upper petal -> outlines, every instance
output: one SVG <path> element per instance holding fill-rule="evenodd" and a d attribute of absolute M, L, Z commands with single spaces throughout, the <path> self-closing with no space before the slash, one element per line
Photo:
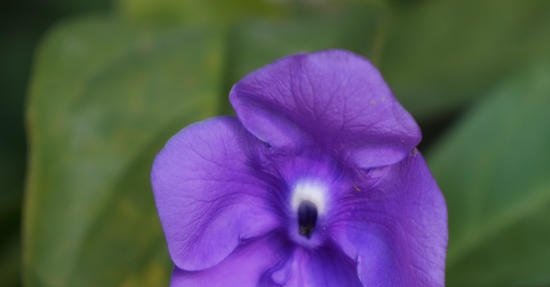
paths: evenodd
<path fill-rule="evenodd" d="M 420 141 L 420 131 L 416 123 L 398 102 L 376 68 L 366 59 L 352 53 L 340 50 L 329 50 L 310 54 L 300 54 L 284 58 L 253 72 L 234 86 L 230 95 L 231 102 L 240 120 L 246 128 L 260 139 L 276 147 L 284 149 L 305 145 L 315 144 L 341 153 L 362 167 L 372 167 L 394 163 L 405 157 Z"/>
<path fill-rule="evenodd" d="M 167 241 L 169 252 L 174 262 L 179 268 L 187 270 L 198 270 L 210 267 L 220 262 L 237 247 L 242 240 L 264 234 L 279 225 L 275 214 L 270 211 L 274 194 L 268 185 L 261 180 L 255 165 L 257 161 L 256 155 L 263 144 L 250 135 L 234 117 L 219 117 L 188 126 L 173 137 L 156 157 L 151 175 L 153 189 L 158 212 Z"/>
<path fill-rule="evenodd" d="M 360 183 L 346 195 L 337 200 L 335 204 L 339 209 L 335 214 L 335 221 L 330 232 L 333 237 L 348 256 L 357 260 L 359 276 L 364 286 L 424 286 L 429 287 L 444 286 L 444 273 L 447 238 L 447 214 L 444 199 L 420 153 L 415 150 L 400 163 L 375 171 L 367 182 Z"/>

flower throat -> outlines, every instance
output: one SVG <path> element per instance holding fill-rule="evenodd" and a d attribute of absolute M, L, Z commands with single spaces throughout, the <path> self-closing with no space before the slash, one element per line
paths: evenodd
<path fill-rule="evenodd" d="M 298 216 L 299 234 L 309 239 L 314 231 L 317 220 L 318 213 L 317 208 L 313 202 L 307 200 L 303 200 L 305 201 L 300 202 L 298 209 Z"/>

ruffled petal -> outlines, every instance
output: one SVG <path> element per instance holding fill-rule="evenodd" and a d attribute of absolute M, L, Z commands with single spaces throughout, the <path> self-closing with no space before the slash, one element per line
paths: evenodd
<path fill-rule="evenodd" d="M 186 287 L 193 286 L 216 287 L 228 287 L 232 286 L 239 287 L 264 287 L 273 286 L 266 276 L 270 274 L 271 270 L 282 262 L 284 262 L 289 255 L 289 251 L 288 246 L 283 245 L 280 239 L 269 236 L 242 245 L 219 264 L 209 269 L 191 272 L 182 270 L 176 267 L 173 273 L 170 287 Z"/>
<path fill-rule="evenodd" d="M 444 273 L 447 238 L 447 214 L 444 199 L 420 153 L 415 150 L 400 163 L 371 172 L 368 180 L 351 189 L 348 194 L 341 196 L 335 204 L 338 208 L 330 232 L 332 236 L 348 256 L 357 260 L 358 268 L 357 272 L 364 286 L 424 286 L 429 287 L 444 286 Z"/>
<path fill-rule="evenodd" d="M 272 279 L 278 286 L 295 287 L 363 287 L 357 275 L 355 263 L 344 255 L 341 251 L 329 244 L 325 246 L 315 249 L 296 248 L 292 256 L 283 267 L 277 270 L 271 275 Z"/>
<path fill-rule="evenodd" d="M 170 254 L 176 266 L 185 270 L 199 270 L 208 268 L 220 262 L 238 246 L 243 240 L 261 235 L 275 228 L 280 223 L 275 213 L 271 212 L 274 193 L 266 183 L 261 180 L 255 165 L 259 162 L 257 157 L 264 145 L 247 132 L 235 117 L 218 117 L 188 126 L 173 137 L 158 155 L 154 163 L 151 177 L 155 200 Z"/>
<path fill-rule="evenodd" d="M 410 115 L 398 102 L 376 68 L 364 58 L 349 52 L 340 50 L 329 50 L 310 54 L 300 54 L 281 59 L 250 74 L 234 86 L 230 95 L 230 100 L 240 120 L 247 129 L 261 140 L 281 149 L 293 149 L 314 144 L 341 153 L 361 167 L 367 168 L 395 163 L 405 157 L 418 143 L 421 137 L 419 127 Z"/>

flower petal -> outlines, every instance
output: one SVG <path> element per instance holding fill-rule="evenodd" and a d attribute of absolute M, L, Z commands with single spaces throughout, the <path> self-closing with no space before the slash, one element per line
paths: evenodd
<path fill-rule="evenodd" d="M 188 126 L 173 137 L 158 155 L 154 162 L 151 178 L 157 207 L 166 238 L 170 254 L 177 267 L 187 270 L 199 270 L 208 268 L 220 262 L 237 247 L 242 240 L 264 234 L 277 226 L 279 221 L 270 210 L 274 194 L 268 185 L 261 181 L 256 168 L 257 156 L 264 145 L 247 132 L 235 117 L 219 117 Z"/>
<path fill-rule="evenodd" d="M 191 272 L 175 268 L 172 276 L 171 287 L 203 286 L 208 287 L 226 287 L 230 286 L 247 287 L 254 287 L 258 286 L 265 287 L 270 286 L 269 281 L 266 281 L 266 274 L 270 274 L 270 270 L 288 257 L 288 247 L 281 244 L 280 239 L 267 236 L 243 245 L 238 248 L 223 261 L 219 264 L 209 269 Z"/>
<path fill-rule="evenodd" d="M 371 182 L 366 182 L 350 191 L 348 195 L 341 197 L 335 204 L 339 208 L 330 232 L 335 240 L 349 257 L 357 259 L 359 276 L 364 286 L 444 286 L 444 270 L 447 239 L 447 216 L 444 198 L 431 175 L 425 162 L 418 151 L 414 150 L 408 157 L 398 164 L 380 169 L 371 175 Z"/>
<path fill-rule="evenodd" d="M 419 128 L 411 116 L 398 102 L 376 68 L 364 58 L 349 52 L 340 50 L 330 50 L 309 54 L 300 54 L 281 59 L 250 74 L 234 86 L 230 95 L 231 102 L 240 120 L 247 129 L 261 140 L 281 149 L 295 149 L 300 146 L 315 144 L 327 149 L 347 153 L 344 155 L 361 167 L 367 168 L 395 163 L 405 157 L 418 143 L 421 137 Z"/>
<path fill-rule="evenodd" d="M 344 255 L 341 251 L 329 244 L 317 249 L 296 248 L 292 256 L 283 267 L 273 273 L 271 277 L 279 286 L 296 287 L 339 287 L 343 286 L 350 287 L 363 287 L 357 276 L 355 263 Z"/>

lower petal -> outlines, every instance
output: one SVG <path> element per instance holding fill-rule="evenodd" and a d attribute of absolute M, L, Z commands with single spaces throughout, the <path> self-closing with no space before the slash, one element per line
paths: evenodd
<path fill-rule="evenodd" d="M 340 250 L 329 244 L 316 249 L 296 248 L 292 256 L 283 267 L 276 271 L 272 275 L 272 280 L 281 286 L 292 287 L 339 287 L 343 286 L 350 287 L 363 287 L 357 276 L 355 262 L 347 257 Z"/>
<path fill-rule="evenodd" d="M 242 245 L 238 248 L 224 260 L 217 265 L 211 268 L 199 271 L 186 271 L 175 267 L 172 276 L 171 287 L 186 287 L 193 286 L 216 287 L 227 287 L 234 286 L 243 287 L 270 286 L 266 276 L 276 266 L 288 258 L 288 248 L 280 239 L 275 236 L 267 236 Z"/>

